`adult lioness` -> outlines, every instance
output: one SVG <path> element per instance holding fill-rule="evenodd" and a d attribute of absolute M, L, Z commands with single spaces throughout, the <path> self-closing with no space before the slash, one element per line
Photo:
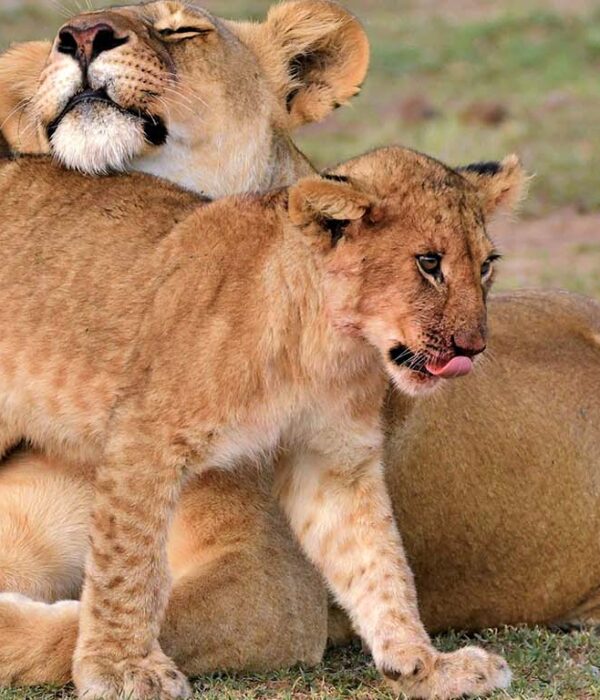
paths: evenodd
<path fill-rule="evenodd" d="M 267 195 L 229 198 L 191 208 L 190 198 L 161 182 L 138 175 L 115 178 L 107 197 L 104 183 L 34 161 L 7 163 L 0 170 L 2 209 L 0 249 L 10 263 L 0 275 L 0 451 L 22 434 L 55 454 L 93 465 L 97 474 L 91 536 L 74 669 L 75 682 L 82 697 L 178 698 L 187 694 L 186 681 L 160 649 L 157 639 L 167 598 L 166 543 L 169 519 L 185 477 L 211 468 L 232 468 L 247 457 L 274 455 L 278 495 L 294 531 L 371 648 L 377 667 L 411 697 L 444 699 L 482 693 L 507 685 L 510 675 L 503 660 L 474 647 L 443 655 L 434 650 L 420 622 L 411 576 L 392 514 L 382 467 L 383 437 L 380 416 L 389 376 L 400 389 L 418 396 L 446 377 L 469 372 L 486 339 L 485 302 L 497 256 L 484 224 L 498 206 L 517 200 L 525 178 L 515 158 L 506 159 L 491 176 L 477 177 L 467 167 L 462 175 L 419 153 L 390 147 L 350 161 L 328 177 L 313 176 Z M 70 207 L 75 190 L 81 205 L 77 211 Z M 79 379 L 73 383 L 64 377 L 67 370 Z"/>

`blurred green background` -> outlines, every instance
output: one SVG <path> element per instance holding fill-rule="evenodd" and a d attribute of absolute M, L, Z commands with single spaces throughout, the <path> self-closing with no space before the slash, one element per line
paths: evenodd
<path fill-rule="evenodd" d="M 493 226 L 492 232 L 505 257 L 498 287 L 560 286 L 600 298 L 600 0 L 347 0 L 343 3 L 364 22 L 372 43 L 372 67 L 361 96 L 324 123 L 307 128 L 297 136 L 301 146 L 317 164 L 326 165 L 373 147 L 394 142 L 414 147 L 455 165 L 500 157 L 513 151 L 521 155 L 528 169 L 536 175 L 520 220 L 504 220 Z M 600 700 L 600 642 L 595 632 L 554 634 L 545 630 L 509 629 L 484 633 L 479 641 L 507 655 L 517 677 L 510 693 L 497 693 L 497 698 Z M 361 650 L 331 653 L 319 669 L 266 675 L 203 679 L 195 686 L 202 698 L 389 698 Z M 65 17 L 87 7 L 88 0 L 0 0 L 0 49 L 15 41 L 46 37 L 50 39 Z M 216 14 L 236 18 L 263 18 L 270 0 L 205 0 L 202 4 Z M 44 688 L 28 691 L 0 691 L 0 700 L 72 697 L 69 690 L 54 692 Z M 465 643 L 465 639 L 452 634 L 437 641 L 449 649 Z M 94 0 L 90 4 L 97 8 L 108 3 Z"/>

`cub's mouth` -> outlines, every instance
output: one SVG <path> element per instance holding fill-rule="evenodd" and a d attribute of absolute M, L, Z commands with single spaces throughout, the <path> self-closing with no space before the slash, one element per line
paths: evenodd
<path fill-rule="evenodd" d="M 473 367 L 473 360 L 465 355 L 454 355 L 450 357 L 436 358 L 431 357 L 424 353 L 416 353 L 403 344 L 398 344 L 389 351 L 390 360 L 393 364 L 408 370 L 412 373 L 414 379 L 427 382 L 433 382 L 440 378 L 453 378 L 469 374 Z"/>
<path fill-rule="evenodd" d="M 124 108 L 111 99 L 104 89 L 97 90 L 87 89 L 72 96 L 61 112 L 47 127 L 48 140 L 51 141 L 64 117 L 80 106 L 85 105 L 105 105 L 107 109 L 113 110 L 138 120 L 141 124 L 146 141 L 153 146 L 161 146 L 166 142 L 168 134 L 167 127 L 161 118 L 139 109 Z"/>

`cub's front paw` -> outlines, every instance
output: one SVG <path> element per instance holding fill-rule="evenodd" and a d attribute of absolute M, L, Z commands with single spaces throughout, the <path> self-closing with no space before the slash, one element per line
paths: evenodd
<path fill-rule="evenodd" d="M 144 658 L 128 659 L 117 662 L 104 658 L 95 656 L 84 657 L 74 663 L 73 674 L 79 697 L 85 700 L 177 700 L 190 697 L 191 689 L 185 676 L 179 672 L 174 663 L 158 649 Z"/>
<path fill-rule="evenodd" d="M 467 647 L 451 653 L 441 653 L 425 645 L 402 645 L 394 649 L 390 648 L 378 665 L 389 684 L 395 691 L 404 693 L 411 698 L 446 700 L 468 696 L 484 695 L 500 688 L 507 688 L 511 680 L 511 673 L 506 662 L 502 657 L 489 653 L 478 647 Z"/>

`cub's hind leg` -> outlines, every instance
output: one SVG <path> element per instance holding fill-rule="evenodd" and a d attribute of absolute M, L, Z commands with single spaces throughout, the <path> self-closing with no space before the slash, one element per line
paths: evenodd
<path fill-rule="evenodd" d="M 319 576 L 303 555 L 271 495 L 269 483 L 257 484 L 260 479 L 254 468 L 226 472 L 216 471 L 206 473 L 187 485 L 170 534 L 169 553 L 174 583 L 160 639 L 163 647 L 189 676 L 223 669 L 254 671 L 284 668 L 299 663 L 314 665 L 321 660 L 327 637 L 326 591 Z"/>
<path fill-rule="evenodd" d="M 0 465 L 0 591 L 16 592 L 38 601 L 48 602 L 79 597 L 83 577 L 84 563 L 88 545 L 89 516 L 93 491 L 91 481 L 62 463 L 31 450 L 20 450 Z"/>

